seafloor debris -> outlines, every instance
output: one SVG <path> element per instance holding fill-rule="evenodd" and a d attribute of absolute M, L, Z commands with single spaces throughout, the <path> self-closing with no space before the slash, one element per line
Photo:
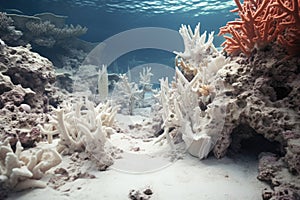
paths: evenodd
<path fill-rule="evenodd" d="M 13 150 L 9 142 L 9 137 L 2 143 L 1 141 L 0 146 L 0 188 L 6 191 L 19 191 L 32 188 L 42 188 L 46 187 L 46 183 L 40 180 L 49 169 L 58 165 L 62 160 L 61 156 L 59 155 L 57 151 L 50 148 L 46 149 L 37 149 L 34 151 L 23 151 L 23 147 L 22 147 L 20 142 L 17 141 L 15 153 Z"/>
<path fill-rule="evenodd" d="M 149 200 L 151 197 L 153 193 L 152 189 L 149 186 L 144 189 L 136 190 L 130 190 L 129 195 L 128 194 L 129 199 L 134 200 Z"/>
<path fill-rule="evenodd" d="M 72 182 L 78 179 L 92 179 L 96 178 L 95 175 L 89 173 L 89 172 L 82 170 L 83 166 L 84 158 L 78 153 L 74 153 L 70 158 L 70 160 L 68 164 L 64 169 L 64 167 L 60 167 L 56 169 L 55 168 L 54 174 L 50 179 L 48 185 L 53 188 L 60 191 L 62 186 L 69 182 Z"/>

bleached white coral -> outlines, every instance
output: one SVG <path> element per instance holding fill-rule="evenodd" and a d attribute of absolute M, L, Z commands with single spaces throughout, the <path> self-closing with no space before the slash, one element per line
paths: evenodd
<path fill-rule="evenodd" d="M 39 149 L 35 152 L 29 151 L 23 151 L 23 147 L 21 146 L 20 142 L 17 142 L 15 153 L 12 149 L 9 142 L 9 137 L 2 143 L 0 143 L 0 183 L 4 189 L 19 191 L 31 188 L 41 188 L 46 187 L 46 183 L 40 180 L 47 171 L 60 163 L 62 159 L 56 150 L 50 149 Z"/>
<path fill-rule="evenodd" d="M 144 98 L 145 100 L 145 94 L 148 92 L 155 93 L 156 91 L 152 89 L 151 78 L 153 75 L 151 71 L 151 67 L 143 67 L 141 72 L 139 74 L 139 79 L 138 83 L 132 82 L 130 81 L 131 77 L 130 69 L 127 74 L 120 75 L 120 79 L 116 84 L 113 96 L 114 101 L 119 104 L 123 104 L 126 108 L 128 107 L 129 114 L 132 115 L 135 107 L 144 107 L 145 105 Z"/>
<path fill-rule="evenodd" d="M 128 107 L 128 111 L 130 115 L 133 115 L 133 109 L 135 108 L 135 104 L 143 99 L 143 90 L 139 89 L 138 84 L 137 84 L 134 82 L 130 82 L 126 74 L 122 74 L 124 75 L 120 75 L 120 80 L 116 83 L 114 92 L 113 97 L 114 101 L 118 104 L 122 104 L 125 106 L 123 107 Z"/>
<path fill-rule="evenodd" d="M 226 102 L 221 101 L 223 98 L 216 98 L 224 95 L 224 87 L 223 82 L 217 75 L 219 69 L 228 64 L 229 60 L 219 53 L 213 45 L 213 33 L 209 34 L 207 42 L 206 39 L 206 31 L 200 36 L 200 23 L 195 28 L 194 34 L 191 28 L 183 25 L 179 31 L 183 38 L 186 50 L 182 53 L 174 52 L 177 54 L 176 63 L 176 71 L 175 78 L 170 87 L 167 80 L 161 80 L 160 102 L 162 103 L 163 111 L 162 117 L 164 122 L 162 126 L 164 132 L 157 141 L 161 141 L 165 136 L 173 147 L 174 135 L 181 137 L 184 142 L 189 153 L 202 159 L 205 158 L 212 149 L 219 138 L 221 132 L 225 121 Z M 173 129 L 171 138 L 169 131 L 171 128 L 175 128 L 176 134 Z"/>
<path fill-rule="evenodd" d="M 140 73 L 139 76 L 140 74 L 140 84 L 143 85 L 150 85 L 151 83 L 151 78 L 153 75 L 151 72 L 151 67 L 146 67 L 146 68 L 144 67 Z"/>
<path fill-rule="evenodd" d="M 225 118 L 225 103 L 213 101 L 216 95 L 222 95 L 222 93 L 215 89 L 210 93 L 209 98 L 201 96 L 194 88 L 194 84 L 199 81 L 200 74 L 198 74 L 189 82 L 177 67 L 176 69 L 176 79 L 172 84 L 173 88 L 169 88 L 167 80 L 161 80 L 161 88 L 160 99 L 163 109 L 162 117 L 164 122 L 162 126 L 164 132 L 157 141 L 161 141 L 163 137 L 167 137 L 169 143 L 173 146 L 173 138 L 170 137 L 169 132 L 170 128 L 175 127 L 176 129 L 176 136 L 181 136 L 186 145 L 187 150 L 193 155 L 198 157 L 201 159 L 205 158 L 212 149 L 219 138 L 219 132 L 222 130 Z M 203 104 L 206 108 L 201 108 L 198 104 Z"/>
<path fill-rule="evenodd" d="M 108 95 L 108 79 L 107 66 L 103 65 L 102 68 L 103 69 L 99 69 L 98 78 L 98 92 L 99 96 L 102 101 L 106 99 Z"/>
<path fill-rule="evenodd" d="M 191 75 L 195 76 L 198 72 L 201 73 L 202 83 L 204 84 L 208 84 L 210 78 L 214 76 L 217 71 L 223 66 L 230 61 L 224 57 L 215 47 L 213 43 L 214 37 L 214 32 L 212 32 L 208 35 L 208 39 L 206 41 L 207 35 L 206 31 L 202 34 L 200 34 L 200 23 L 198 23 L 193 32 L 190 26 L 182 25 L 179 31 L 183 39 L 184 43 L 184 48 L 185 46 L 184 52 L 173 52 L 177 55 L 176 60 L 176 66 L 182 69 L 186 75 Z"/>
<path fill-rule="evenodd" d="M 52 119 L 56 122 L 54 126 L 59 133 L 59 141 L 57 147 L 58 152 L 65 154 L 70 154 L 76 152 L 86 152 L 92 160 L 96 160 L 96 164 L 100 169 L 104 169 L 113 163 L 112 159 L 105 150 L 106 139 L 113 131 L 112 127 L 113 125 L 115 116 L 119 108 L 118 106 L 112 106 L 110 100 L 105 103 L 100 103 L 94 107 L 94 103 L 86 99 L 74 103 L 66 102 L 63 104 L 63 108 L 56 110 L 57 116 Z M 43 132 L 51 137 L 54 131 L 49 131 L 42 129 Z"/>
<path fill-rule="evenodd" d="M 181 57 L 189 61 L 193 66 L 197 67 L 207 55 L 217 51 L 213 44 L 213 38 L 214 32 L 211 32 L 208 36 L 208 40 L 206 41 L 207 34 L 206 30 L 203 34 L 200 34 L 200 23 L 198 23 L 195 28 L 194 33 L 192 30 L 190 26 L 182 25 L 179 31 L 182 37 L 184 42 L 185 50 L 182 54 L 182 52 L 173 52 L 175 53 Z"/>

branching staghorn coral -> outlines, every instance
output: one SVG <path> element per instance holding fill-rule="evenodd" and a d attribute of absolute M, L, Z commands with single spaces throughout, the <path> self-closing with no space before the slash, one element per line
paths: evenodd
<path fill-rule="evenodd" d="M 0 175 L 0 188 L 7 190 L 11 190 L 18 191 L 33 188 L 42 188 L 46 187 L 46 183 L 40 180 L 47 171 L 53 167 L 57 166 L 61 161 L 61 157 L 56 150 L 50 149 L 39 149 L 33 153 L 32 150 L 23 151 L 23 147 L 21 146 L 20 142 L 17 141 L 15 153 L 12 149 L 9 142 L 10 138 L 8 138 L 2 143 L 0 143 Z"/>
<path fill-rule="evenodd" d="M 142 99 L 142 90 L 139 89 L 137 84 L 134 82 L 129 82 L 128 78 L 125 73 L 124 75 L 120 75 L 120 80 L 116 83 L 113 96 L 114 96 L 114 100 L 116 103 L 121 105 L 122 104 L 125 106 L 123 107 L 128 107 L 128 113 L 131 115 L 133 115 L 133 110 L 135 107 L 136 102 Z"/>
<path fill-rule="evenodd" d="M 116 84 L 114 93 L 114 97 L 115 101 L 119 104 L 125 104 L 125 107 L 128 107 L 129 114 L 133 116 L 133 112 L 134 108 L 138 105 L 141 106 L 143 103 L 144 98 L 146 92 L 154 92 L 152 89 L 151 78 L 153 75 L 151 72 L 151 67 L 146 67 L 148 68 L 143 68 L 143 70 L 139 73 L 140 77 L 139 84 L 135 83 L 136 82 L 131 82 L 126 74 L 121 75 L 119 80 Z M 130 75 L 130 70 L 129 72 L 129 77 Z"/>
<path fill-rule="evenodd" d="M 151 67 L 143 67 L 142 71 L 139 74 L 140 79 L 139 82 L 139 87 L 142 91 L 142 92 L 141 96 L 142 100 L 143 101 L 145 97 L 145 93 L 148 92 L 155 93 L 157 92 L 152 89 L 153 84 L 151 84 L 151 78 L 153 75 L 151 71 Z"/>
<path fill-rule="evenodd" d="M 183 139 L 186 145 L 187 150 L 193 155 L 201 159 L 205 158 L 212 149 L 219 138 L 218 134 L 223 127 L 225 115 L 225 106 L 222 102 L 214 101 L 215 96 L 222 93 L 215 88 L 211 88 L 208 96 L 200 96 L 198 92 L 199 88 L 195 87 L 195 83 L 199 81 L 200 75 L 199 73 L 189 82 L 177 67 L 176 69 L 176 80 L 172 83 L 172 87 L 169 88 L 168 80 L 161 80 L 161 85 L 160 102 L 162 103 L 163 111 L 162 117 L 164 122 L 162 126 L 164 132 L 157 141 L 159 141 L 166 137 L 173 148 L 173 141 L 178 140 L 178 137 Z M 176 128 L 175 135 L 169 136 L 169 130 L 172 128 Z"/>
<path fill-rule="evenodd" d="M 220 56 L 217 50 L 213 44 L 213 38 L 214 32 L 212 32 L 208 35 L 208 39 L 206 40 L 207 35 L 206 31 L 202 34 L 200 34 L 200 23 L 198 23 L 193 33 L 191 26 L 182 25 L 179 31 L 183 39 L 185 48 L 185 52 L 174 52 L 177 56 L 175 60 L 176 62 L 176 66 L 181 68 L 184 72 L 186 76 L 194 76 L 199 72 L 203 73 L 203 71 L 212 58 L 212 55 L 216 56 Z"/>
<path fill-rule="evenodd" d="M 56 117 L 53 117 L 55 129 L 52 125 L 50 130 L 46 130 L 45 128 L 41 128 L 41 131 L 48 136 L 48 140 L 59 131 L 59 141 L 57 147 L 58 152 L 65 154 L 71 154 L 75 152 L 83 152 L 87 153 L 90 159 L 95 161 L 100 170 L 104 170 L 114 162 L 105 149 L 106 139 L 113 131 L 112 127 L 113 125 L 115 116 L 119 107 L 111 105 L 111 102 L 101 103 L 95 107 L 93 103 L 87 99 L 84 101 L 79 101 L 74 104 L 70 103 L 65 103 L 62 108 L 56 110 Z"/>
<path fill-rule="evenodd" d="M 240 18 L 233 21 L 228 22 L 226 26 L 220 28 L 219 35 L 230 34 L 232 36 L 223 36 L 226 40 L 222 45 L 227 53 L 234 55 L 236 55 L 242 52 L 246 55 L 249 56 L 254 49 L 262 49 L 272 43 L 276 42 L 287 50 L 292 55 L 299 55 L 300 45 L 300 10 L 299 8 L 300 0 L 276 0 L 272 1 L 266 0 L 245 0 L 242 5 L 239 0 L 234 0 L 238 7 L 231 12 L 238 12 Z"/>
<path fill-rule="evenodd" d="M 71 38 L 75 38 L 86 33 L 88 28 L 78 25 L 76 26 L 72 25 L 68 25 L 64 24 L 66 16 L 58 16 L 51 13 L 40 13 L 42 14 L 37 14 L 33 16 L 11 14 L 7 15 L 10 16 L 14 22 L 14 25 L 23 32 L 22 40 L 28 42 L 32 42 L 40 46 L 51 48 L 57 44 L 58 46 L 64 44 L 67 40 Z"/>
<path fill-rule="evenodd" d="M 175 79 L 171 84 L 171 89 L 167 80 L 161 80 L 161 91 L 159 96 L 163 109 L 162 117 L 164 122 L 162 126 L 164 132 L 157 141 L 161 141 L 166 136 L 171 146 L 180 138 L 185 142 L 188 152 L 200 159 L 205 158 L 212 149 L 219 138 L 220 132 L 222 130 L 225 119 L 226 103 L 218 98 L 223 95 L 223 82 L 217 77 L 217 70 L 230 62 L 214 48 L 212 34 L 207 42 L 205 41 L 206 33 L 200 36 L 199 27 L 199 23 L 193 34 L 191 27 L 182 26 L 180 32 L 183 38 L 185 45 L 185 53 L 174 52 L 182 59 L 176 66 L 181 67 L 182 71 L 176 67 Z M 171 127 L 176 129 L 172 131 L 172 135 L 170 135 Z"/>

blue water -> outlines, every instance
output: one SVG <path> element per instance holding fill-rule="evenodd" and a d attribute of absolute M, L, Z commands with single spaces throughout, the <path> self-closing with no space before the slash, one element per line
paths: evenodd
<path fill-rule="evenodd" d="M 102 41 L 113 35 L 126 30 L 139 27 L 160 27 L 169 28 L 174 30 L 178 30 L 181 24 L 189 24 L 194 27 L 199 22 L 201 22 L 202 30 L 205 30 L 218 32 L 219 27 L 225 25 L 227 21 L 234 19 L 234 15 L 228 12 L 235 6 L 234 0 L 225 0 L 221 1 L 211 0 L 162 0 L 160 1 L 140 0 L 65 0 L 0 0 L 0 10 L 11 9 L 17 9 L 25 14 L 30 15 L 43 12 L 51 12 L 60 15 L 68 16 L 67 23 L 78 24 L 88 27 L 88 32 L 82 38 L 89 41 L 96 42 Z"/>
<path fill-rule="evenodd" d="M 0 0 L 0 10 L 10 12 L 15 12 L 8 9 L 18 9 L 22 14 L 29 15 L 45 12 L 51 12 L 58 15 L 68 16 L 67 21 L 68 24 L 79 24 L 88 28 L 88 32 L 80 38 L 90 42 L 102 42 L 115 35 L 124 31 L 136 28 L 149 27 L 155 27 L 168 28 L 177 32 L 182 24 L 190 25 L 194 28 L 199 21 L 201 24 L 201 32 L 206 30 L 209 32 L 214 31 L 217 36 L 220 27 L 225 25 L 227 21 L 233 20 L 236 17 L 228 11 L 235 7 L 234 0 L 225 0 L 221 1 L 211 0 L 155 0 L 153 1 L 147 0 L 57 0 Z M 146 49 L 129 52 L 125 55 L 121 56 L 113 62 L 111 66 L 120 66 L 118 72 L 123 72 L 137 63 L 147 63 L 158 62 L 170 66 L 174 66 L 174 54 L 171 52 L 165 52 L 160 50 Z M 216 47 L 218 47 L 224 39 L 216 36 L 214 41 Z M 110 71 L 114 67 L 108 67 Z M 182 48 L 177 50 L 183 50 Z"/>

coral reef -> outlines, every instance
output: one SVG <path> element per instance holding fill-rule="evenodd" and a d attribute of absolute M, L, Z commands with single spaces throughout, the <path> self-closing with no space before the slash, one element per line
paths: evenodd
<path fill-rule="evenodd" d="M 120 111 L 122 112 L 126 112 L 130 115 L 134 115 L 134 108 L 141 107 L 145 107 L 145 103 L 144 101 L 146 92 L 150 92 L 152 94 L 156 92 L 152 89 L 151 79 L 152 75 L 150 67 L 147 67 L 142 69 L 142 70 L 139 74 L 139 79 L 138 83 L 135 82 L 131 82 L 130 77 L 130 71 L 128 71 L 128 76 L 127 74 L 123 74 L 119 76 L 120 80 L 115 84 L 114 90 L 112 96 L 112 98 L 116 104 L 121 105 L 121 108 L 127 108 L 127 110 L 124 109 Z"/>
<path fill-rule="evenodd" d="M 181 68 L 182 72 L 177 68 L 175 78 L 170 87 L 167 80 L 162 80 L 160 98 L 162 104 L 163 132 L 158 141 L 166 137 L 172 146 L 181 139 L 185 142 L 188 152 L 201 159 L 206 157 L 211 149 L 217 158 L 224 157 L 228 149 L 237 151 L 242 149 L 244 144 L 254 138 L 265 140 L 267 145 L 260 149 L 258 153 L 270 150 L 278 155 L 282 164 L 280 168 L 287 176 L 280 176 L 281 181 L 276 186 L 274 193 L 275 197 L 284 188 L 289 191 L 288 194 L 299 196 L 299 181 L 289 181 L 299 179 L 299 157 L 300 99 L 299 95 L 300 79 L 299 75 L 300 61 L 298 57 L 291 56 L 287 61 L 285 50 L 277 45 L 261 50 L 257 50 L 250 58 L 234 57 L 226 59 L 212 48 L 212 37 L 205 44 L 205 36 L 199 36 L 199 25 L 193 33 L 190 27 L 183 26 L 180 30 L 185 44 L 185 53 L 177 53 L 176 63 L 177 67 Z M 257 143 L 250 147 L 250 151 L 256 152 L 255 148 L 262 143 Z M 278 169 L 274 169 L 274 178 Z"/>
<path fill-rule="evenodd" d="M 236 55 L 242 52 L 249 57 L 254 49 L 263 49 L 267 46 L 274 45 L 274 42 L 286 49 L 290 55 L 299 55 L 300 45 L 300 10 L 299 8 L 300 0 L 276 0 L 272 1 L 264 0 L 252 1 L 254 0 L 245 0 L 242 5 L 239 0 L 234 0 L 238 8 L 231 12 L 238 12 L 240 18 L 235 21 L 228 22 L 227 25 L 221 28 L 219 35 L 231 34 L 231 37 L 226 35 L 224 36 L 226 40 L 222 45 L 224 46 L 224 50 L 229 54 Z"/>
<path fill-rule="evenodd" d="M 243 59 L 238 59 L 239 64 L 227 65 L 218 72 L 220 76 L 224 78 L 226 85 L 227 94 L 231 97 L 231 102 L 227 110 L 231 121 L 231 126 L 235 126 L 240 123 L 247 124 L 251 127 L 258 133 L 263 135 L 267 140 L 276 141 L 285 146 L 287 140 L 283 136 L 283 132 L 288 131 L 294 131 L 296 135 L 298 134 L 299 122 L 299 72 L 299 58 L 294 58 L 286 62 L 279 60 L 284 58 L 284 53 L 273 49 L 267 52 L 263 51 L 259 52 L 253 57 L 253 61 L 248 62 Z M 227 148 L 230 144 L 230 140 L 227 140 L 227 144 L 221 142 L 219 147 L 215 149 L 215 155 L 219 157 L 223 156 Z M 223 132 L 224 137 L 229 138 L 226 135 L 230 134 L 231 130 Z M 274 57 L 280 58 L 275 60 Z M 231 117 L 237 115 L 239 117 Z M 229 129 L 229 127 L 224 127 Z"/>
<path fill-rule="evenodd" d="M 23 42 L 38 46 L 51 48 L 55 45 L 59 46 L 61 43 L 65 43 L 68 41 L 67 38 L 75 38 L 86 33 L 87 29 L 86 27 L 82 27 L 79 25 L 75 26 L 71 25 L 65 25 L 65 16 L 61 16 L 55 15 L 51 13 L 40 13 L 42 14 L 37 14 L 33 16 L 20 15 L 14 14 L 8 14 L 9 17 L 13 19 L 13 23 L 15 27 L 23 32 L 23 35 L 21 39 Z"/>
<path fill-rule="evenodd" d="M 31 52 L 29 49 L 22 47 L 9 47 L 4 44 L 1 48 L 0 61 L 1 70 L 0 75 L 0 110 L 1 116 L 0 141 L 7 137 L 13 137 L 17 138 L 11 141 L 14 146 L 18 137 L 24 147 L 29 147 L 33 146 L 35 141 L 42 139 L 38 129 L 34 127 L 39 123 L 43 123 L 47 120 L 43 113 L 47 113 L 51 108 L 51 106 L 57 106 L 59 99 L 56 90 L 53 86 L 55 79 L 52 63 L 47 59 L 42 57 L 36 53 Z"/>
<path fill-rule="evenodd" d="M 174 52 L 177 54 L 176 61 L 177 66 L 181 68 L 183 72 L 176 68 L 176 73 L 175 78 L 170 89 L 168 80 L 161 80 L 161 84 L 160 101 L 162 105 L 162 115 L 163 121 L 162 128 L 164 132 L 157 141 L 163 140 L 161 138 L 167 137 L 169 143 L 173 146 L 173 140 L 183 139 L 189 152 L 193 155 L 201 159 L 205 158 L 212 149 L 219 138 L 219 134 L 222 129 L 225 118 L 226 102 L 223 98 L 224 97 L 222 81 L 216 76 L 216 72 L 229 62 L 215 48 L 213 44 L 213 34 L 210 34 L 206 42 L 206 31 L 200 36 L 200 24 L 198 24 L 193 32 L 190 27 L 182 26 L 180 30 L 185 46 L 185 51 L 182 53 Z"/>
<path fill-rule="evenodd" d="M 22 32 L 15 29 L 15 28 L 13 25 L 13 20 L 4 13 L 0 12 L 0 37 L 3 41 L 8 42 L 12 41 L 15 42 L 22 36 Z"/>
<path fill-rule="evenodd" d="M 259 161 L 259 174 L 257 178 L 260 180 L 269 182 L 274 189 L 274 191 L 270 190 L 264 190 L 262 196 L 264 200 L 290 199 L 294 200 L 300 199 L 300 184 L 299 177 L 291 175 L 286 168 L 283 159 L 279 159 L 275 154 L 267 153 L 261 153 Z"/>
<path fill-rule="evenodd" d="M 294 57 L 286 62 L 284 59 L 286 55 L 283 50 L 275 47 L 267 51 L 259 51 L 250 59 L 236 58 L 236 63 L 228 65 L 219 70 L 218 74 L 225 80 L 225 92 L 230 99 L 227 109 L 227 114 L 221 138 L 218 141 L 213 151 L 216 157 L 223 157 L 226 153 L 228 148 L 239 149 L 240 142 L 232 141 L 232 136 L 233 130 L 243 132 L 242 127 L 250 127 L 255 132 L 245 137 L 242 133 L 239 137 L 246 142 L 250 138 L 256 137 L 256 135 L 262 135 L 264 139 L 277 144 L 277 149 L 273 149 L 273 153 L 283 156 L 282 161 L 284 163 L 283 167 L 288 168 L 292 176 L 299 177 L 299 147 L 298 143 L 300 122 L 300 98 L 299 94 L 300 80 L 299 73 L 300 65 L 300 61 L 298 57 Z M 253 144 L 252 149 L 257 148 L 259 144 Z M 295 182 L 294 186 L 299 188 L 300 183 Z M 238 140 L 235 136 L 235 140 Z"/>
<path fill-rule="evenodd" d="M 113 127 L 114 118 L 118 110 L 118 106 L 111 106 L 111 102 L 101 103 L 94 107 L 93 103 L 86 99 L 85 101 L 79 101 L 75 104 L 71 103 L 65 103 L 61 105 L 64 109 L 56 109 L 57 116 L 52 118 L 50 126 L 44 126 L 46 127 L 39 126 L 41 130 L 48 138 L 49 143 L 51 143 L 53 136 L 59 134 L 60 139 L 57 146 L 57 151 L 65 155 L 66 154 L 71 154 L 75 152 L 85 152 L 92 161 L 93 159 L 100 170 L 104 170 L 108 167 L 113 164 L 112 158 L 107 151 L 105 147 L 106 143 L 106 139 L 113 132 L 112 125 Z"/>
<path fill-rule="evenodd" d="M 224 50 L 229 54 L 233 56 L 243 53 L 249 58 L 231 57 L 235 62 L 222 68 L 218 73 L 224 80 L 226 93 L 230 98 L 227 109 L 227 115 L 222 133 L 213 151 L 216 157 L 223 157 L 229 147 L 235 150 L 243 148 L 242 144 L 260 136 L 275 145 L 271 150 L 266 147 L 261 151 L 270 151 L 276 154 L 264 154 L 260 155 L 259 174 L 258 178 L 271 184 L 272 190 L 264 190 L 262 199 L 299 199 L 300 193 L 299 170 L 300 106 L 300 98 L 299 94 L 300 80 L 299 39 L 300 33 L 300 19 L 299 0 L 279 0 L 269 1 L 265 0 L 257 1 L 245 0 L 242 5 L 239 0 L 235 0 L 237 7 L 233 12 L 238 12 L 240 19 L 230 22 L 220 29 L 220 35 L 231 34 L 232 37 L 225 35 Z M 252 151 L 258 147 L 259 143 L 251 146 Z M 289 60 L 286 59 L 288 54 Z M 244 130 L 248 127 L 248 131 Z"/>
<path fill-rule="evenodd" d="M 40 149 L 34 152 L 27 151 L 23 151 L 23 147 L 21 146 L 20 142 L 17 143 L 15 152 L 13 151 L 9 142 L 10 138 L 8 138 L 2 143 L 0 143 L 0 174 L 0 189 L 8 191 L 11 190 L 18 191 L 27 189 L 32 188 L 42 188 L 46 187 L 46 183 L 40 180 L 48 170 L 60 163 L 62 159 L 56 150 L 50 149 Z"/>
<path fill-rule="evenodd" d="M 28 44 L 32 46 L 33 50 L 50 59 L 56 67 L 63 68 L 70 70 L 78 67 L 80 64 L 95 45 L 91 43 L 78 39 L 78 37 L 86 33 L 87 28 L 79 25 L 74 26 L 65 24 L 66 16 L 60 16 L 49 13 L 42 13 L 31 16 L 16 14 L 12 14 L 0 13 L 0 27 L 1 39 L 5 41 L 8 45 L 15 46 L 24 46 Z"/>

